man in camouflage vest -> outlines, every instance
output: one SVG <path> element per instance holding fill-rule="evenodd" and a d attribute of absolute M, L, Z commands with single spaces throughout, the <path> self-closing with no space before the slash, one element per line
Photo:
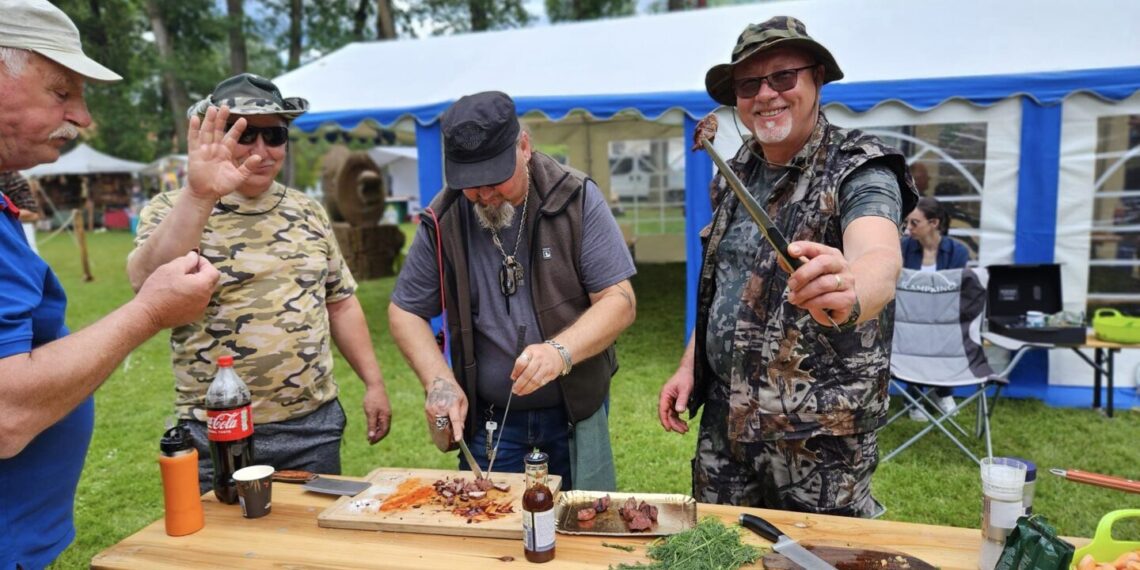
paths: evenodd
<path fill-rule="evenodd" d="M 899 223 L 917 199 L 903 156 L 871 136 L 831 125 L 820 109 L 820 87 L 844 76 L 830 52 L 807 34 L 804 24 L 791 17 L 777 17 L 747 27 L 738 39 L 730 63 L 714 66 L 706 76 L 706 88 L 715 101 L 733 107 L 751 134 L 729 164 L 791 243 L 788 254 L 806 262 L 790 275 L 777 261 L 777 254 L 719 175 L 712 181 L 713 222 L 701 232 L 704 244 L 696 329 L 679 368 L 659 394 L 659 417 L 664 429 L 684 433 L 689 429 L 679 414 L 704 406 L 693 472 L 693 493 L 699 501 L 862 517 L 876 516 L 884 510 L 870 494 L 870 480 L 877 463 L 876 431 L 886 416 L 894 286 L 900 268 Z"/>
<path fill-rule="evenodd" d="M 132 284 L 140 284 L 156 265 L 196 247 L 223 275 L 204 319 L 173 330 L 171 338 L 178 414 L 189 426 L 200 453 L 200 481 L 203 492 L 212 486 L 212 464 L 207 450 L 205 396 L 220 356 L 234 355 L 234 369 L 251 390 L 255 432 L 254 460 L 281 469 L 297 469 L 336 474 L 340 472 L 340 443 L 346 421 L 333 375 L 330 336 L 366 387 L 363 403 L 368 439 L 373 445 L 389 432 L 390 406 L 361 305 L 355 296 L 356 284 L 339 250 L 327 213 L 318 202 L 275 181 L 286 160 L 289 122 L 306 111 L 309 103 L 301 98 L 284 98 L 271 81 L 249 73 L 222 80 L 211 95 L 190 108 L 189 154 L 187 187 L 156 196 L 141 212 L 136 246 L 127 263 Z"/>

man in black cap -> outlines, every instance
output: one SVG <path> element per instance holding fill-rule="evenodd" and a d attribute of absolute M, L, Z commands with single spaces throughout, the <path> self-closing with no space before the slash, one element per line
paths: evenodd
<path fill-rule="evenodd" d="M 523 456 L 536 446 L 550 455 L 550 471 L 563 477 L 563 488 L 613 490 L 616 485 L 606 417 L 610 381 L 617 367 L 613 341 L 635 318 L 635 296 L 628 280 L 636 272 L 619 229 L 597 185 L 584 174 L 534 150 L 528 133 L 522 129 L 511 97 L 499 92 L 485 92 L 462 97 L 441 116 L 447 186 L 425 213 L 391 298 L 389 321 L 393 337 L 426 389 L 425 412 L 432 430 L 438 417 L 450 418 L 456 440 L 464 437 L 483 470 L 495 454 L 494 471 L 523 472 Z M 452 368 L 446 364 L 427 321 L 445 312 Z"/>
<path fill-rule="evenodd" d="M 693 474 L 693 494 L 699 501 L 864 517 L 882 513 L 869 488 L 877 462 L 876 431 L 886 419 L 894 287 L 900 269 L 899 224 L 918 199 L 903 156 L 871 136 L 831 125 L 820 109 L 821 85 L 844 77 L 831 53 L 808 35 L 802 22 L 784 15 L 747 27 L 738 39 L 730 63 L 714 66 L 706 76 L 706 88 L 715 101 L 733 107 L 750 134 L 729 165 L 792 243 L 787 252 L 805 263 L 791 275 L 777 263 L 777 254 L 718 173 L 712 184 L 714 215 L 707 234 L 699 286 L 697 325 L 678 370 L 662 389 L 659 400 L 659 417 L 664 429 L 684 433 L 689 428 L 679 416 L 704 406 Z"/>
<path fill-rule="evenodd" d="M 178 415 L 188 425 L 199 454 L 202 491 L 212 487 L 213 465 L 208 451 L 205 394 L 217 371 L 218 356 L 234 355 L 234 370 L 251 389 L 255 438 L 254 460 L 281 469 L 340 474 L 340 446 L 346 418 L 338 400 L 330 338 L 366 386 L 363 403 L 369 443 L 375 444 L 387 434 L 390 424 L 390 403 L 361 305 L 355 295 L 356 284 L 342 256 L 324 207 L 303 193 L 274 181 L 286 162 L 289 123 L 309 108 L 306 99 L 284 97 L 267 78 L 245 73 L 221 81 L 210 96 L 191 106 L 187 187 L 155 196 L 141 212 L 135 249 L 127 261 L 132 284 L 140 283 L 156 265 L 181 251 L 198 247 L 223 275 L 205 318 L 173 330 L 171 335 Z"/>
<path fill-rule="evenodd" d="M 132 350 L 163 329 L 200 317 L 219 277 L 216 270 L 187 249 L 169 263 L 157 268 L 132 300 L 80 331 L 70 334 L 65 322 L 67 298 L 54 272 L 29 246 L 19 222 L 21 210 L 5 192 L 0 192 L 0 513 L 0 568 L 46 568 L 74 540 L 74 498 L 94 428 L 95 408 L 93 394 Z M 92 122 L 83 96 L 87 81 L 115 81 L 121 77 L 84 55 L 77 27 L 61 10 L 46 0 L 0 0 L 0 175 L 16 175 L 17 171 L 57 160 L 62 148 Z M 100 413 L 113 415 L 123 411 L 102 409 Z"/>

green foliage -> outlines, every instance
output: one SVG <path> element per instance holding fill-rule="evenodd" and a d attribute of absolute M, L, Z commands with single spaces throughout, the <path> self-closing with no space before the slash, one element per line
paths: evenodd
<path fill-rule="evenodd" d="M 595 19 L 633 15 L 636 6 L 634 0 L 545 0 L 546 13 L 551 22 L 594 20 Z"/>
<path fill-rule="evenodd" d="M 616 570 L 734 570 L 743 565 L 755 562 L 761 555 L 760 548 L 742 543 L 740 535 L 741 530 L 739 526 L 727 527 L 717 517 L 705 517 L 695 527 L 672 536 L 656 540 L 647 547 L 647 556 L 655 562 L 648 564 L 618 565 Z"/>
<path fill-rule="evenodd" d="M 76 499 L 77 540 L 52 567 L 60 569 L 87 567 L 92 556 L 162 517 L 161 481 L 157 464 L 157 445 L 165 418 L 173 413 L 173 386 L 167 333 L 161 333 L 135 350 L 96 393 L 96 426 Z M 621 368 L 612 385 L 610 418 L 620 492 L 691 493 L 690 461 L 695 450 L 697 420 L 690 421 L 691 432 L 682 436 L 664 432 L 657 421 L 657 395 L 663 382 L 675 372 L 684 344 L 684 264 L 641 265 L 633 283 L 638 299 L 637 321 L 617 342 Z M 995 453 L 1034 459 L 1039 469 L 1034 510 L 1048 516 L 1063 536 L 1091 536 L 1101 515 L 1128 505 L 1130 494 L 1073 483 L 1048 475 L 1048 467 L 1064 467 L 1137 478 L 1135 442 L 1140 440 L 1140 411 L 1119 410 L 1113 420 L 1086 408 L 1049 408 L 1037 400 L 1000 400 L 993 417 Z M 358 293 L 383 370 L 393 409 L 393 428 L 388 437 L 375 446 L 368 445 L 361 413 L 363 386 L 339 354 L 334 369 L 348 421 L 342 447 L 344 475 L 363 476 L 380 467 L 456 468 L 456 455 L 439 453 L 431 442 L 424 417 L 422 388 L 397 351 L 388 330 L 386 309 L 394 277 L 362 282 Z M 889 508 L 884 519 L 971 528 L 980 527 L 981 492 L 978 468 L 944 438 L 934 433 L 877 470 L 873 486 L 875 497 Z M 83 283 L 77 248 L 66 233 L 40 245 L 43 256 L 52 265 L 68 293 L 68 324 L 74 332 L 115 309 L 132 296 L 125 274 L 125 258 L 132 246 L 131 235 L 122 232 L 88 233 L 94 282 Z M 902 419 L 881 432 L 879 443 L 883 455 L 922 427 Z M 959 418 L 969 425 L 974 408 L 967 408 Z M 985 448 L 976 439 L 966 440 L 977 453 Z"/>
<path fill-rule="evenodd" d="M 408 7 L 407 14 L 408 19 L 428 28 L 431 35 L 441 35 L 479 31 L 505 29 L 525 26 L 531 19 L 521 0 L 420 0 Z"/>

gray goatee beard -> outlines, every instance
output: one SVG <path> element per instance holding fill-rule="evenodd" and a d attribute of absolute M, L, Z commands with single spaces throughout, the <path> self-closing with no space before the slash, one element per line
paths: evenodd
<path fill-rule="evenodd" d="M 480 226 L 485 229 L 490 230 L 500 230 L 509 227 L 512 223 L 516 212 L 516 208 L 508 202 L 504 202 L 497 206 L 486 206 L 479 204 L 475 204 L 474 208 L 474 212 Z"/>

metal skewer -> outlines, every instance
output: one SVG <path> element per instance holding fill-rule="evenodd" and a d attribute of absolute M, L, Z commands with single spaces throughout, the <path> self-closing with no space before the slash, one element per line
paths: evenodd
<path fill-rule="evenodd" d="M 715 133 L 715 129 L 703 129 L 699 126 L 694 132 L 701 146 L 712 159 L 738 200 L 756 223 L 762 235 L 773 247 L 781 258 L 793 272 L 803 265 L 803 260 L 791 257 L 788 251 L 788 242 L 779 229 L 757 201 L 745 188 L 743 183 L 735 173 L 726 163 L 711 144 L 710 135 Z M 839 325 L 834 321 L 829 313 L 825 312 L 828 321 L 836 330 L 840 329 Z M 703 122 L 712 117 L 715 126 L 715 115 L 710 115 L 701 121 Z"/>
<path fill-rule="evenodd" d="M 493 466 L 497 457 L 497 453 L 503 434 L 506 430 L 506 421 L 513 395 L 513 388 L 509 394 L 503 415 L 503 424 L 490 456 L 488 468 L 486 474 L 486 479 L 490 481 Z M 521 354 L 525 348 L 525 338 L 527 327 L 525 324 L 518 327 L 518 333 L 516 343 L 516 354 Z"/>

